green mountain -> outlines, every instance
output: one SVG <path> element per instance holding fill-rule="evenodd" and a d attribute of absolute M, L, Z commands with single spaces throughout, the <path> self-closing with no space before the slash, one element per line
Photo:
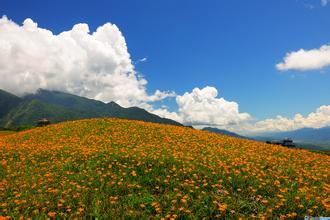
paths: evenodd
<path fill-rule="evenodd" d="M 10 110 L 14 108 L 20 103 L 21 99 L 18 97 L 0 89 L 0 118 L 4 117 Z"/>
<path fill-rule="evenodd" d="M 43 118 L 47 118 L 53 123 L 81 118 L 85 118 L 86 116 L 68 108 L 62 106 L 46 103 L 36 99 L 33 99 L 28 101 L 24 101 L 19 105 L 8 113 L 4 119 L 3 127 L 10 127 L 29 126 L 33 126 L 39 119 Z"/>
<path fill-rule="evenodd" d="M 0 127 L 5 127 L 32 126 L 36 124 L 37 120 L 45 117 L 53 123 L 70 120 L 89 118 L 109 117 L 139 120 L 165 124 L 169 124 L 183 126 L 179 123 L 170 119 L 162 118 L 143 109 L 136 107 L 124 108 L 114 102 L 106 103 L 62 92 L 43 90 L 40 89 L 36 94 L 30 94 L 20 98 L 3 91 L 0 94 Z"/>

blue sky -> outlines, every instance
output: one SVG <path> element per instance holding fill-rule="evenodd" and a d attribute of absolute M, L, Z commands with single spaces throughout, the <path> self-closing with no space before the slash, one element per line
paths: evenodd
<path fill-rule="evenodd" d="M 43 28 L 50 30 L 55 34 L 71 29 L 75 23 L 88 23 L 91 32 L 108 21 L 117 25 L 125 38 L 131 58 L 134 62 L 146 57 L 148 61 L 135 64 L 135 69 L 148 80 L 147 89 L 148 93 L 153 93 L 156 89 L 173 91 L 181 95 L 196 88 L 215 87 L 218 91 L 218 96 L 230 101 L 238 103 L 240 112 L 247 112 L 255 119 L 273 118 L 277 115 L 292 118 L 297 112 L 306 115 L 321 106 L 330 104 L 330 72 L 328 67 L 306 71 L 292 70 L 280 71 L 274 66 L 282 61 L 287 53 L 301 49 L 310 50 L 330 43 L 330 5 L 323 5 L 317 0 L 277 0 L 263 1 L 259 0 L 245 1 L 205 1 L 179 0 L 155 1 L 151 0 L 139 1 L 125 0 L 111 1 L 31 1 L 0 0 L 0 15 L 6 15 L 17 24 L 21 24 L 26 18 L 30 18 Z M 175 98 L 170 98 L 154 105 L 167 104 L 172 111 L 176 111 Z"/>

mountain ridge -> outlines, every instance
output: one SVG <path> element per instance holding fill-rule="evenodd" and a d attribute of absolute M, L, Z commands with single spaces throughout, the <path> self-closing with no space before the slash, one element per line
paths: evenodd
<path fill-rule="evenodd" d="M 249 139 L 249 138 L 238 134 L 234 132 L 229 131 L 224 129 L 220 129 L 212 127 L 205 127 L 201 130 L 206 131 L 212 132 L 214 133 L 226 135 L 239 138 L 248 139 Z"/>
<path fill-rule="evenodd" d="M 127 119 L 139 120 L 164 124 L 169 124 L 183 126 L 183 125 L 176 121 L 158 116 L 138 107 L 133 107 L 125 108 L 114 102 L 104 103 L 100 101 L 58 91 L 52 91 L 40 89 L 34 94 L 28 94 L 22 97 L 19 97 L 0 89 L 0 114 L 0 127 L 11 128 L 9 127 L 32 126 L 41 118 L 47 118 L 53 123 L 88 118 L 94 118 L 109 117 Z M 7 103 L 13 103 L 10 105 Z"/>

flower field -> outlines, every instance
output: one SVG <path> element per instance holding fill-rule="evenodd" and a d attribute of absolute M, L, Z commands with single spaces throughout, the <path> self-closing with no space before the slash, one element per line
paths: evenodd
<path fill-rule="evenodd" d="M 11 218 L 54 218 L 95 217 L 102 219 L 132 218 L 137 219 L 153 218 L 157 219 L 228 218 L 301 218 L 306 215 L 317 216 L 330 216 L 330 157 L 305 150 L 293 149 L 230 137 L 182 127 L 116 119 L 91 119 L 62 123 L 0 137 L 0 216 Z"/>
<path fill-rule="evenodd" d="M 7 131 L 0 131 L 0 137 L 2 137 L 13 133 L 15 132 Z"/>

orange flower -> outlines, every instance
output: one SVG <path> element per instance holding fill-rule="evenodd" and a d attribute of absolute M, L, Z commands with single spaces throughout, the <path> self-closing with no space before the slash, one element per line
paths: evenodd
<path fill-rule="evenodd" d="M 48 212 L 48 216 L 52 218 L 56 216 L 56 212 Z"/>
<path fill-rule="evenodd" d="M 225 212 L 227 208 L 227 204 L 219 204 L 219 205 L 218 209 L 222 212 Z"/>
<path fill-rule="evenodd" d="M 131 174 L 133 176 L 137 176 L 136 172 L 134 171 L 132 171 Z"/>

